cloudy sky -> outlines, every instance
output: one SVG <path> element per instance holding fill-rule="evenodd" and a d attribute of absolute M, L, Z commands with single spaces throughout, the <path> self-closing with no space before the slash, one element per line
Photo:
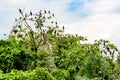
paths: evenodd
<path fill-rule="evenodd" d="M 11 27 L 12 27 L 15 17 L 16 19 L 19 15 L 18 10 L 19 8 L 24 9 L 26 10 L 24 11 L 32 11 L 36 12 L 40 10 L 40 9 L 45 10 L 43 9 L 49 10 L 54 13 L 57 18 L 57 20 L 61 26 L 64 25 L 67 33 L 77 34 L 85 36 L 91 41 L 95 39 L 108 39 L 112 42 L 116 44 L 120 47 L 120 8 L 120 0 L 0 0 L 0 38 L 4 38 L 1 35 L 5 33 L 9 33 Z"/>

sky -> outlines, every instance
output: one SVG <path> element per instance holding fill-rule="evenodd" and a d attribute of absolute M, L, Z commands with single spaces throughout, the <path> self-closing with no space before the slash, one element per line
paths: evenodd
<path fill-rule="evenodd" d="M 27 12 L 31 11 L 36 12 L 40 10 L 45 10 L 43 9 L 49 10 L 54 13 L 57 18 L 58 23 L 62 26 L 65 26 L 65 29 L 66 33 L 74 34 L 78 34 L 87 37 L 90 42 L 91 40 L 91 42 L 96 39 L 107 39 L 111 41 L 113 43 L 120 47 L 120 21 L 120 0 L 0 0 L 0 38 L 3 38 L 3 36 L 2 36 L 4 33 L 9 34 L 14 22 L 14 19 L 19 17 L 20 15 L 18 11 L 19 8 L 23 9 Z"/>

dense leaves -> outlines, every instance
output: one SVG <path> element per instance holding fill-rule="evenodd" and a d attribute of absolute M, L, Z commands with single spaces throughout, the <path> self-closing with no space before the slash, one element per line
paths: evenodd
<path fill-rule="evenodd" d="M 57 80 L 46 70 L 48 69 L 42 68 L 37 68 L 31 71 L 30 70 L 28 71 L 22 72 L 24 71 L 13 70 L 9 73 L 3 74 L 1 71 L 0 76 L 0 80 Z"/>

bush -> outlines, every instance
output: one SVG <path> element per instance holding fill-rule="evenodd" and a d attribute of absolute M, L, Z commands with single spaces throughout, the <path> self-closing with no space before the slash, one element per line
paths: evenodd
<path fill-rule="evenodd" d="M 9 73 L 3 74 L 1 71 L 0 74 L 0 80 L 55 80 L 55 78 L 46 70 L 48 69 L 42 68 L 37 68 L 31 71 L 30 70 L 28 71 L 23 71 L 13 70 Z"/>
<path fill-rule="evenodd" d="M 53 69 L 55 70 L 51 71 L 51 74 L 58 80 L 68 80 L 70 76 L 69 72 L 67 70 L 61 69 Z"/>

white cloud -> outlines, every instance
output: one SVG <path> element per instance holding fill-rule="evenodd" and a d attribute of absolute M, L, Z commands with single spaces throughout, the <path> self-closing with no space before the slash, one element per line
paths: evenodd
<path fill-rule="evenodd" d="M 20 4 L 25 2 L 27 0 L 10 0 L 10 3 L 13 4 Z"/>
<path fill-rule="evenodd" d="M 73 24 L 69 24 L 65 25 L 67 26 L 67 33 L 69 33 L 76 34 L 74 33 L 85 36 L 89 39 L 90 43 L 91 42 L 95 40 L 96 39 L 107 39 L 114 43 L 118 46 L 120 47 L 119 43 L 120 37 L 120 22 L 119 24 L 120 18 L 120 14 L 113 14 L 105 13 L 107 14 L 102 14 L 90 16 L 84 19 L 83 19 L 80 21 Z"/>
<path fill-rule="evenodd" d="M 93 14 L 97 14 L 104 13 L 111 12 L 117 8 L 120 7 L 120 0 L 94 0 L 91 2 L 85 0 L 84 2 L 85 6 L 84 4 L 84 10 L 86 10 L 92 13 Z"/>
<path fill-rule="evenodd" d="M 97 13 L 110 12 L 115 9 L 117 8 L 115 7 L 118 7 L 120 1 L 118 0 L 96 0 L 92 8 L 93 13 Z"/>
<path fill-rule="evenodd" d="M 120 21 L 119 23 L 120 19 L 120 13 L 115 13 L 114 11 L 118 9 L 119 9 L 120 1 L 120 0 L 93 0 L 92 4 L 91 2 L 86 1 L 84 6 L 83 10 L 87 11 L 88 13 L 92 13 L 87 16 L 88 17 L 83 18 L 76 22 L 71 24 L 66 24 L 67 28 L 67 32 L 70 33 L 76 33 L 81 35 L 86 36 L 88 37 L 90 41 L 94 41 L 93 40 L 102 38 L 103 39 L 108 39 L 113 42 L 119 46 L 118 43 L 118 42 L 120 38 L 119 33 L 120 35 Z M 80 11 L 79 9 L 78 11 Z"/>
<path fill-rule="evenodd" d="M 76 33 L 88 36 L 90 38 L 94 38 L 92 39 L 99 38 L 105 38 L 107 39 L 112 36 L 112 34 L 120 33 L 119 30 L 120 30 L 119 25 L 120 27 L 120 22 L 119 24 L 120 19 L 117 17 L 120 17 L 120 14 L 112 15 L 114 14 L 100 14 L 98 15 L 90 16 L 86 18 L 81 20 L 80 22 L 77 22 L 74 24 L 65 25 L 67 26 L 67 30 L 69 30 L 66 32 L 75 33 Z"/>

